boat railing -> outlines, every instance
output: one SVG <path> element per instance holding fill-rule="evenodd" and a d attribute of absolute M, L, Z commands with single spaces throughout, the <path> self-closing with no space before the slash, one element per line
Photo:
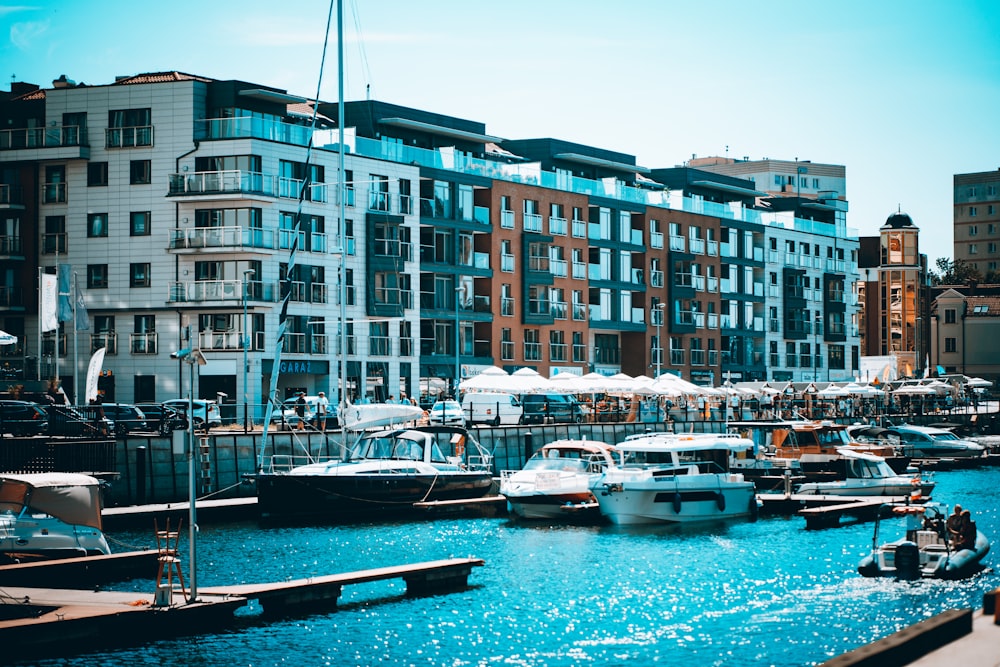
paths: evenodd
<path fill-rule="evenodd" d="M 263 467 L 263 471 L 267 473 L 286 473 L 297 467 L 313 463 L 317 463 L 334 460 L 334 457 L 314 457 L 307 455 L 295 455 L 277 454 L 265 458 Z"/>
<path fill-rule="evenodd" d="M 493 458 L 491 454 L 485 453 L 486 454 L 472 455 L 470 454 L 467 458 L 467 466 L 470 471 L 488 471 L 492 469 L 492 464 Z"/>

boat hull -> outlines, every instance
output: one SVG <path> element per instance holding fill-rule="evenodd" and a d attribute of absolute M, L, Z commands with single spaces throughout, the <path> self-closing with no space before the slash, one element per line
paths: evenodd
<path fill-rule="evenodd" d="M 753 482 L 732 482 L 723 486 L 697 487 L 659 483 L 655 481 L 647 483 L 637 482 L 633 483 L 607 484 L 595 491 L 602 515 L 614 525 L 633 525 L 663 523 L 683 524 L 742 518 L 756 518 L 757 504 Z"/>
<path fill-rule="evenodd" d="M 568 518 L 583 519 L 597 519 L 600 515 L 599 510 L 593 495 L 588 490 L 583 492 L 575 492 L 513 496 L 506 493 L 509 511 L 519 518 L 538 520 L 564 520 Z"/>
<path fill-rule="evenodd" d="M 415 503 L 424 502 L 482 498 L 493 488 L 493 477 L 486 472 L 451 473 L 446 475 L 394 473 L 379 474 L 310 475 L 260 474 L 257 479 L 258 505 L 261 519 L 316 519 L 347 522 L 376 516 L 412 514 L 416 512 Z"/>

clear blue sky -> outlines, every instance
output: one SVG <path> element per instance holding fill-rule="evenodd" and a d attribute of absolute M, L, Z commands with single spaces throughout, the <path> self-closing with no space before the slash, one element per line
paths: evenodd
<path fill-rule="evenodd" d="M 898 206 L 921 228 L 921 250 L 933 260 L 952 255 L 952 175 L 1000 169 L 1000 3 L 995 0 L 845 0 L 827 3 L 641 0 L 620 3 L 562 0 L 487 2 L 472 0 L 345 0 L 346 98 L 363 99 L 369 84 L 372 98 L 484 122 L 489 133 L 506 138 L 555 137 L 636 155 L 639 165 L 655 168 L 681 164 L 693 154 L 759 158 L 811 160 L 847 166 L 848 224 L 871 236 Z M 0 6 L 0 89 L 8 90 L 11 79 L 47 85 L 61 74 L 88 84 L 109 84 L 116 75 L 174 69 L 220 79 L 238 78 L 310 96 L 315 95 L 329 4 L 326 0 L 138 3 L 115 0 L 44 0 L 31 4 Z M 320 97 L 335 101 L 337 72 L 334 22 Z"/>

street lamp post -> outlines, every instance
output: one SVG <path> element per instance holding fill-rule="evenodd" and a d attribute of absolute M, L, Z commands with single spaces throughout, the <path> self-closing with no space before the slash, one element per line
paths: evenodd
<path fill-rule="evenodd" d="M 660 302 L 654 306 L 654 312 L 656 317 L 655 321 L 655 325 L 657 333 L 656 338 L 656 379 L 659 379 L 661 374 L 662 354 L 663 348 L 662 344 L 661 331 L 666 303 Z"/>
<path fill-rule="evenodd" d="M 818 366 L 821 358 L 820 349 L 820 332 L 822 321 L 822 314 L 818 311 L 815 316 L 815 324 L 814 337 L 815 349 L 813 363 L 814 376 L 813 380 L 815 383 L 818 379 Z"/>
<path fill-rule="evenodd" d="M 460 371 L 460 355 L 461 351 L 460 346 L 460 321 L 459 317 L 460 295 L 464 289 L 460 286 L 455 286 L 455 366 L 454 399 L 458 401 L 459 395 Z"/>
<path fill-rule="evenodd" d="M 243 273 L 244 277 L 242 293 L 243 319 L 242 333 L 243 337 L 242 345 L 243 351 L 243 388 L 244 410 L 244 432 L 247 433 L 249 429 L 248 404 L 248 373 L 249 369 L 248 354 L 248 348 L 250 344 L 250 336 L 248 332 L 248 315 L 247 306 L 249 286 L 250 279 L 254 277 L 256 273 L 254 269 L 246 269 Z"/>

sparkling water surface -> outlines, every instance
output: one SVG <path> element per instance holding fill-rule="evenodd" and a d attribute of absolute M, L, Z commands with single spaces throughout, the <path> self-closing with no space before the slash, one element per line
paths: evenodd
<path fill-rule="evenodd" d="M 225 665 L 309 667 L 315 665 L 569 666 L 574 665 L 807 665 L 819 663 L 950 608 L 981 607 L 983 593 L 1000 585 L 1000 578 L 992 569 L 964 582 L 869 580 L 856 573 L 857 562 L 872 548 L 872 522 L 807 532 L 801 517 L 766 517 L 755 523 L 729 523 L 686 528 L 664 527 L 564 526 L 502 518 L 470 518 L 357 525 L 261 528 L 255 522 L 202 527 L 198 545 L 198 588 L 236 583 L 272 581 L 456 557 L 483 558 L 486 566 L 472 569 L 467 590 L 423 598 L 406 598 L 403 580 L 346 586 L 337 611 L 273 621 L 258 618 L 259 607 L 241 610 L 238 627 L 229 631 L 167 640 L 129 648 L 21 664 L 56 665 Z M 979 526 L 995 543 L 1000 535 L 1000 469 L 937 472 L 935 499 L 971 508 Z M 111 533 L 115 550 L 151 546 L 151 532 Z M 152 593 L 153 582 L 136 580 L 111 587 Z M 882 536 L 895 538 L 904 527 L 900 519 L 884 522 Z M 997 563 L 998 553 L 990 553 L 985 563 Z"/>

